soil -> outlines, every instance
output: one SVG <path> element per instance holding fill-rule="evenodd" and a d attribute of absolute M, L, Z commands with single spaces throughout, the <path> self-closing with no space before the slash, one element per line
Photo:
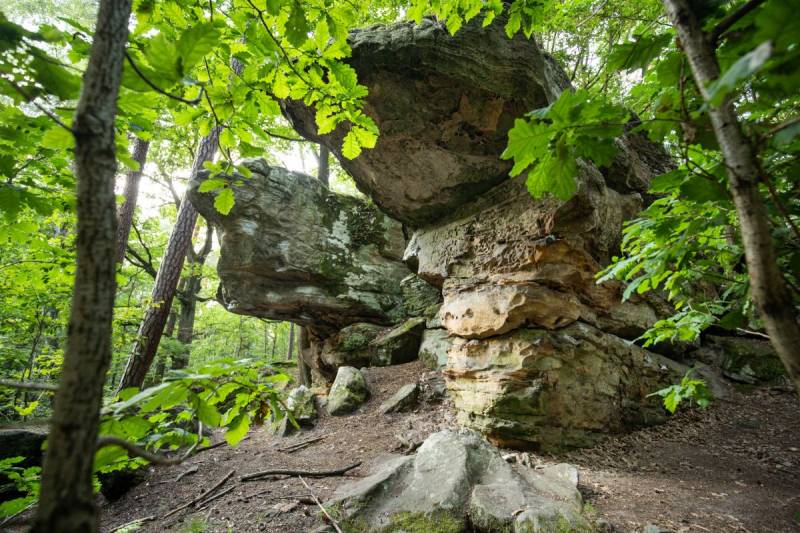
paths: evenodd
<path fill-rule="evenodd" d="M 588 511 L 606 531 L 639 532 L 649 523 L 674 532 L 800 532 L 800 402 L 792 391 L 759 388 L 748 392 L 734 392 L 705 410 L 683 408 L 665 424 L 614 437 L 593 448 L 555 456 L 516 453 L 516 459 L 539 463 L 570 462 L 579 466 L 581 488 Z M 151 515 L 156 519 L 143 523 L 141 531 L 308 532 L 323 524 L 313 496 L 324 502 L 338 486 L 363 476 L 389 452 L 399 453 L 402 443 L 421 442 L 429 433 L 454 425 L 454 415 L 449 403 L 423 403 L 415 412 L 380 415 L 378 405 L 406 383 L 435 377 L 418 362 L 390 367 L 366 369 L 366 378 L 374 396 L 354 414 L 342 417 L 321 416 L 316 427 L 287 437 L 274 436 L 267 427 L 255 429 L 236 449 L 226 445 L 202 452 L 178 466 L 149 468 L 146 480 L 116 502 L 101 501 L 103 532 Z M 359 460 L 363 464 L 340 477 L 306 478 L 310 492 L 297 477 L 276 476 L 258 481 L 240 482 L 241 475 L 271 468 L 322 470 L 346 467 Z M 235 472 L 220 489 L 230 491 L 200 509 L 186 508 L 165 519 L 160 518 L 211 488 L 231 471 Z M 325 438 L 291 454 L 280 449 L 325 434 Z"/>

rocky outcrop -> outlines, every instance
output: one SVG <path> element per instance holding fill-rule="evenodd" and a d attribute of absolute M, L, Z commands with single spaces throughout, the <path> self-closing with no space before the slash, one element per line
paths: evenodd
<path fill-rule="evenodd" d="M 376 146 L 353 160 L 339 159 L 358 185 L 382 212 L 404 223 L 409 238 L 401 258 L 417 275 L 409 277 L 398 261 L 403 243 L 401 225 L 372 210 L 371 204 L 332 194 L 312 178 L 250 163 L 256 174 L 237 188 L 235 209 L 225 218 L 210 208 L 212 195 L 199 194 L 194 183 L 189 196 L 222 232 L 221 298 L 233 311 L 294 321 L 310 327 L 307 361 L 318 379 L 329 382 L 344 365 L 393 364 L 415 357 L 421 340 L 430 366 L 441 366 L 443 345 L 448 344 L 444 376 L 462 424 L 477 428 L 495 442 L 524 447 L 556 448 L 590 444 L 608 433 L 653 421 L 659 402 L 646 396 L 672 379 L 674 365 L 629 343 L 660 316 L 658 308 L 645 301 L 621 302 L 619 284 L 596 284 L 596 274 L 618 250 L 622 223 L 640 210 L 650 178 L 671 167 L 664 151 L 639 135 L 618 138 L 619 155 L 607 169 L 579 160 L 576 195 L 566 202 L 550 197 L 532 200 L 522 178 L 508 179 L 509 162 L 500 159 L 513 121 L 532 109 L 550 105 L 569 84 L 555 61 L 522 35 L 507 39 L 501 18 L 485 29 L 475 20 L 452 37 L 435 21 L 378 26 L 352 33 L 350 62 L 369 91 L 364 108 L 382 132 Z M 314 109 L 297 100 L 282 103 L 285 114 L 300 134 L 328 146 L 339 157 L 347 124 L 326 135 L 317 135 Z"/>
<path fill-rule="evenodd" d="M 339 488 L 325 505 L 329 512 L 337 516 L 346 530 L 370 532 L 385 531 L 434 531 L 442 533 L 457 533 L 467 529 L 484 532 L 580 531 L 587 524 L 581 516 L 582 500 L 577 487 L 577 472 L 571 465 L 554 465 L 538 469 L 507 464 L 497 451 L 476 432 L 463 429 L 458 431 L 444 430 L 429 436 L 414 456 L 394 456 L 379 465 L 370 476 Z"/>
<path fill-rule="evenodd" d="M 288 321 L 313 328 L 319 335 L 326 336 L 346 326 L 361 322 L 390 325 L 403 316 L 400 281 L 408 275 L 408 270 L 400 261 L 405 242 L 400 224 L 387 217 L 366 201 L 334 193 L 317 180 L 309 176 L 268 165 L 263 159 L 244 162 L 253 173 L 250 178 L 234 174 L 235 205 L 228 215 L 221 215 L 213 206 L 216 192 L 202 193 L 198 188 L 209 176 L 204 172 L 189 186 L 188 197 L 198 210 L 218 231 L 221 247 L 218 271 L 221 282 L 218 298 L 231 312 Z"/>
<path fill-rule="evenodd" d="M 447 330 L 439 328 L 425 329 L 419 351 L 419 358 L 425 366 L 433 370 L 441 369 L 445 367 L 448 357 L 448 352 L 452 344 L 452 341 Z"/>
<path fill-rule="evenodd" d="M 286 402 L 286 407 L 296 422 L 300 425 L 312 425 L 317 417 L 317 413 L 315 403 L 315 395 L 310 389 L 303 385 L 300 385 L 289 392 Z"/>
<path fill-rule="evenodd" d="M 578 161 L 577 194 L 567 202 L 550 197 L 532 200 L 522 178 L 508 180 L 509 163 L 500 158 L 512 120 L 533 109 L 551 104 L 568 85 L 563 71 L 534 42 L 523 37 L 506 38 L 501 20 L 484 29 L 472 22 L 452 37 L 434 21 L 372 28 L 352 34 L 353 55 L 349 61 L 370 91 L 365 109 L 382 131 L 376 147 L 352 161 L 341 159 L 361 190 L 371 196 L 381 209 L 414 229 L 403 258 L 420 278 L 443 291 L 438 323 L 448 334 L 429 334 L 423 349 L 434 351 L 434 343 L 452 342 L 444 375 L 462 423 L 479 429 L 496 442 L 547 448 L 588 444 L 609 433 L 652 420 L 659 403 L 645 396 L 672 379 L 671 365 L 659 365 L 659 357 L 632 346 L 625 339 L 633 339 L 658 319 L 658 310 L 645 301 L 622 303 L 619 284 L 596 284 L 595 275 L 618 250 L 623 222 L 640 211 L 650 179 L 671 167 L 665 152 L 638 134 L 617 139 L 619 154 L 608 168 L 598 168 L 586 161 Z M 313 110 L 299 102 L 285 102 L 284 112 L 299 132 L 339 153 L 345 127 L 323 136 L 316 135 Z"/>
<path fill-rule="evenodd" d="M 329 391 L 327 402 L 327 409 L 330 414 L 335 416 L 347 414 L 354 411 L 369 398 L 370 393 L 363 375 L 360 370 L 352 367 L 343 366 L 339 368 L 335 379 Z"/>
<path fill-rule="evenodd" d="M 665 420 L 665 413 L 658 402 L 646 397 L 672 376 L 680 374 L 685 368 L 662 356 L 648 352 L 622 339 L 605 333 L 587 324 L 578 322 L 566 327 L 553 330 L 539 328 L 520 328 L 504 335 L 481 340 L 458 339 L 450 352 L 445 374 L 452 399 L 458 409 L 460 422 L 480 430 L 494 443 L 503 447 L 552 449 L 592 445 L 608 433 L 620 432 L 629 427 L 653 424 Z"/>

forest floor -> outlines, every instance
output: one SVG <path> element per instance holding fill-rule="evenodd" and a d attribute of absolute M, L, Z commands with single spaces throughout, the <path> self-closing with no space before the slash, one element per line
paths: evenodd
<path fill-rule="evenodd" d="M 558 456 L 531 455 L 532 462 L 571 462 L 579 467 L 581 491 L 597 518 L 609 523 L 619 532 L 638 532 L 645 524 L 656 524 L 675 532 L 800 532 L 796 516 L 800 509 L 800 403 L 792 392 L 761 389 L 744 394 L 736 392 L 705 410 L 683 410 L 664 425 L 609 439 L 597 447 Z M 341 417 L 322 415 L 315 428 L 284 438 L 274 436 L 265 428 L 255 429 L 236 449 L 225 446 L 202 452 L 178 466 L 150 468 L 146 480 L 116 502 L 102 502 L 102 524 L 104 533 L 142 517 L 157 517 L 141 526 L 143 531 L 308 532 L 320 525 L 318 508 L 299 478 L 278 476 L 259 481 L 244 482 L 239 479 L 244 474 L 271 468 L 322 470 L 343 467 L 362 460 L 363 464 L 341 477 L 305 478 L 315 496 L 324 502 L 342 484 L 367 474 L 384 454 L 395 451 L 400 443 L 397 434 L 409 441 L 422 441 L 428 434 L 455 423 L 449 404 L 421 405 L 416 412 L 382 415 L 377 412 L 378 405 L 405 384 L 416 380 L 426 371 L 418 361 L 407 365 L 367 369 L 367 379 L 374 396 L 353 415 Z M 162 516 L 199 496 L 233 471 L 222 490 L 231 490 L 200 509 L 186 508 L 163 520 Z M 327 437 L 291 454 L 279 449 L 323 434 Z"/>

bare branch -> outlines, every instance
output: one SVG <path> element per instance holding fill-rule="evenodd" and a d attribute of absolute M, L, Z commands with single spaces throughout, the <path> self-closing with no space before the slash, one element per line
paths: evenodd
<path fill-rule="evenodd" d="M 57 391 L 59 385 L 55 384 L 31 381 L 18 381 L 6 379 L 0 379 L 0 386 L 16 389 L 25 390 L 33 390 L 53 392 Z"/>

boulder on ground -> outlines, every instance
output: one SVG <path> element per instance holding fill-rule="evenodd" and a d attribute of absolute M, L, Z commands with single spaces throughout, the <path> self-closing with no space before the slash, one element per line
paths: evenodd
<path fill-rule="evenodd" d="M 377 337 L 387 329 L 383 326 L 366 323 L 358 323 L 346 327 L 323 341 L 319 356 L 321 360 L 320 363 L 327 368 L 336 369 L 342 366 L 351 366 L 359 368 L 370 365 L 375 357 L 376 349 L 371 343 Z"/>
<path fill-rule="evenodd" d="M 468 523 L 477 531 L 493 532 L 578 531 L 586 524 L 581 515 L 582 501 L 577 485 L 574 466 L 562 465 L 536 469 L 506 463 L 496 449 L 475 431 L 462 429 L 457 431 L 444 430 L 429 436 L 414 456 L 394 456 L 379 465 L 369 477 L 340 487 L 325 507 L 338 517 L 344 527 L 363 532 L 394 531 L 428 531 L 440 533 L 457 533 L 466 530 Z"/>
<path fill-rule="evenodd" d="M 353 412 L 369 398 L 369 390 L 363 375 L 359 370 L 353 367 L 339 367 L 336 377 L 328 395 L 327 409 L 330 414 L 335 416 L 347 414 Z"/>
<path fill-rule="evenodd" d="M 47 437 L 47 426 L 28 426 L 30 427 L 10 428 L 0 429 L 0 459 L 4 459 L 14 457 L 23 457 L 25 460 L 19 465 L 24 466 L 32 466 L 41 464 L 43 455 L 42 446 Z"/>
<path fill-rule="evenodd" d="M 436 328 L 438 329 L 426 329 L 423 334 L 422 341 L 419 350 L 419 358 L 425 366 L 433 370 L 438 370 L 444 368 L 447 362 L 448 355 L 448 351 L 453 342 L 447 330 Z"/>
<path fill-rule="evenodd" d="M 370 344 L 375 350 L 371 366 L 386 366 L 410 362 L 417 358 L 426 320 L 424 317 L 415 317 L 407 320 L 398 326 L 379 335 Z"/>
<path fill-rule="evenodd" d="M 300 385 L 289 392 L 286 402 L 286 406 L 292 416 L 299 425 L 307 425 L 312 424 L 317 417 L 317 413 L 315 405 L 315 394 L 310 389 L 303 385 Z"/>
<path fill-rule="evenodd" d="M 663 421 L 667 416 L 658 398 L 647 398 L 649 394 L 681 378 L 686 367 L 586 324 L 579 322 L 555 331 L 525 328 L 500 336 L 477 340 L 456 339 L 450 353 L 445 373 L 448 388 L 458 413 L 459 422 L 483 432 L 497 446 L 550 450 L 592 445 L 608 435 L 636 427 Z"/>
<path fill-rule="evenodd" d="M 403 386 L 392 396 L 381 404 L 378 411 L 382 414 L 407 411 L 412 409 L 416 404 L 419 394 L 419 385 L 416 383 L 411 383 Z"/>
<path fill-rule="evenodd" d="M 775 382 L 786 377 L 785 368 L 774 350 L 768 341 L 749 337 L 706 335 L 704 339 L 704 345 L 690 355 L 710 365 L 721 368 L 723 375 L 732 380 L 750 384 Z"/>

